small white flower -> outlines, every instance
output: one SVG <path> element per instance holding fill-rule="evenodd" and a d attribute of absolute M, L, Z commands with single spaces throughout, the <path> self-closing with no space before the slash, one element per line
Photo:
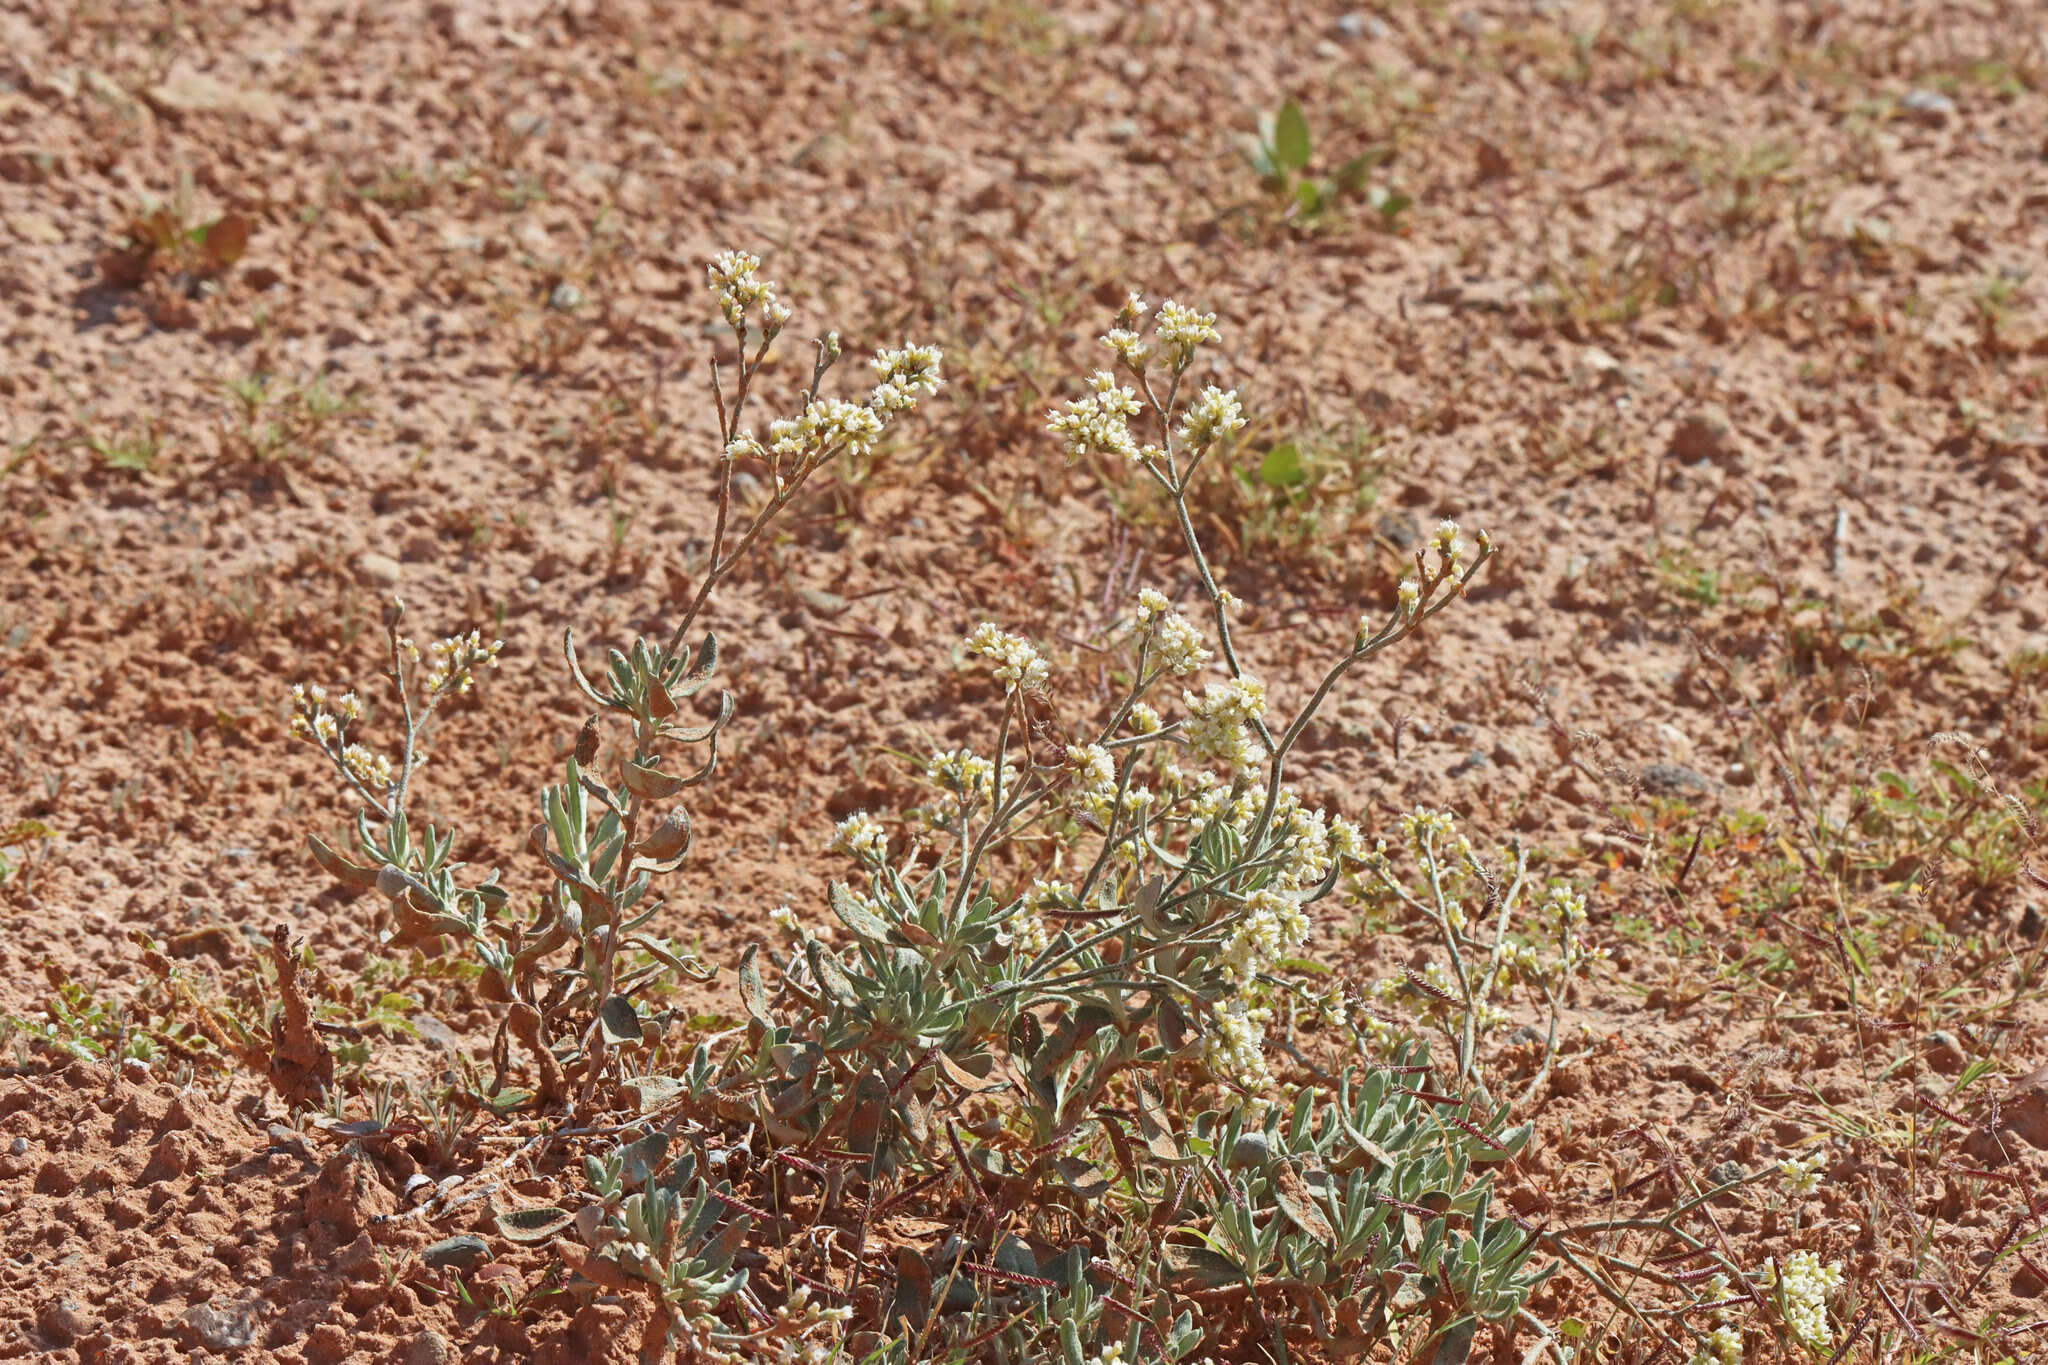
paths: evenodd
<path fill-rule="evenodd" d="M 428 655 L 430 665 L 425 688 L 430 695 L 469 692 L 473 683 L 475 670 L 479 665 L 495 669 L 503 641 L 494 641 L 487 645 L 482 642 L 479 632 L 473 630 L 468 635 L 447 637 L 430 644 Z"/>
<path fill-rule="evenodd" d="M 899 350 L 879 352 L 872 363 L 880 379 L 870 399 L 870 406 L 879 412 L 892 413 L 907 410 L 915 406 L 919 394 L 934 395 L 941 385 L 939 371 L 943 353 L 938 347 L 927 345 L 907 345 Z"/>
<path fill-rule="evenodd" d="M 350 744 L 343 750 L 342 761 L 349 774 L 364 787 L 374 792 L 390 789 L 394 780 L 394 772 L 389 759 L 358 744 Z"/>
<path fill-rule="evenodd" d="M 833 851 L 844 852 L 863 861 L 878 860 L 886 853 L 888 837 L 882 826 L 864 811 L 858 811 L 838 823 L 829 847 Z"/>
<path fill-rule="evenodd" d="M 1692 1365 L 1739 1365 L 1743 1358 L 1743 1346 L 1741 1334 L 1737 1328 L 1724 1324 L 1715 1328 L 1708 1333 L 1705 1348 L 1692 1356 Z"/>
<path fill-rule="evenodd" d="M 1823 1266 L 1816 1253 L 1810 1250 L 1793 1251 L 1785 1260 L 1775 1288 L 1787 1328 L 1802 1344 L 1817 1351 L 1827 1349 L 1831 1342 L 1826 1313 L 1828 1295 L 1843 1284 L 1843 1275 L 1839 1262 Z"/>
<path fill-rule="evenodd" d="M 1242 998 L 1232 998 L 1217 1011 L 1203 1040 L 1203 1062 L 1217 1079 L 1255 1093 L 1265 1089 L 1272 1080 L 1263 1052 L 1264 1035 L 1263 1024 L 1269 1015 L 1268 1010 L 1248 1006 Z"/>
<path fill-rule="evenodd" d="M 1121 360 L 1135 370 L 1143 371 L 1149 357 L 1150 347 L 1136 332 L 1121 327 L 1114 328 L 1103 334 L 1101 341 L 1118 355 Z"/>
<path fill-rule="evenodd" d="M 1220 340 L 1215 326 L 1216 314 L 1203 313 L 1169 300 L 1161 305 L 1156 326 L 1156 336 L 1159 343 L 1168 353 L 1177 369 L 1185 367 L 1199 344 Z"/>
<path fill-rule="evenodd" d="M 1134 732 L 1141 735 L 1158 733 L 1162 726 L 1162 720 L 1157 710 L 1146 702 L 1134 702 L 1130 708 L 1128 715 L 1128 723 Z"/>
<path fill-rule="evenodd" d="M 743 326 L 749 311 L 758 309 L 762 326 L 768 331 L 778 330 L 789 319 L 789 310 L 776 299 L 773 283 L 757 278 L 760 259 L 751 253 L 727 250 L 719 254 L 707 268 L 710 286 L 718 298 L 721 311 L 730 325 L 736 328 Z"/>
<path fill-rule="evenodd" d="M 1181 435 L 1186 444 L 1197 449 L 1204 448 L 1241 430 L 1245 424 L 1240 401 L 1234 390 L 1223 390 L 1210 385 L 1183 416 Z"/>
<path fill-rule="evenodd" d="M 1097 451 L 1137 463 L 1147 456 L 1129 429 L 1129 419 L 1142 410 L 1135 390 L 1119 385 L 1108 371 L 1097 371 L 1090 380 L 1092 395 L 1066 403 L 1064 411 L 1056 409 L 1048 414 L 1048 429 L 1063 438 L 1068 459 L 1077 459 Z"/>
<path fill-rule="evenodd" d="M 1265 971 L 1306 940 L 1311 926 L 1299 903 L 1289 897 L 1263 889 L 1248 897 L 1244 916 L 1219 950 L 1217 962 L 1227 980 L 1240 987 L 1249 986 L 1261 971 Z"/>
<path fill-rule="evenodd" d="M 1821 1175 L 1824 1159 L 1822 1152 L 1813 1152 L 1806 1159 L 1792 1158 L 1778 1162 L 1778 1168 L 1784 1188 L 1792 1196 L 1801 1198 L 1811 1195 L 1817 1191 L 1821 1183 Z"/>
<path fill-rule="evenodd" d="M 1068 767 L 1083 794 L 1099 794 L 1112 792 L 1117 784 L 1116 764 L 1108 751 L 1100 745 L 1090 744 L 1083 746 L 1068 746 L 1066 752 Z"/>
<path fill-rule="evenodd" d="M 1401 580 L 1398 589 L 1399 612 L 1404 617 L 1413 614 L 1418 607 L 1420 587 L 1417 581 L 1411 578 Z"/>
<path fill-rule="evenodd" d="M 1261 751 L 1249 732 L 1249 722 L 1264 715 L 1267 700 L 1262 680 L 1248 676 L 1211 682 L 1200 696 L 1184 691 L 1182 697 L 1189 711 L 1186 733 L 1190 750 L 1199 758 L 1229 763 L 1235 769 L 1255 766 L 1262 761 Z"/>
<path fill-rule="evenodd" d="M 1031 643 L 1020 636 L 1003 631 L 992 622 L 982 622 L 967 638 L 965 645 L 968 652 L 989 658 L 996 663 L 996 674 L 1008 692 L 1033 691 L 1043 686 L 1049 674 L 1049 666 Z"/>
<path fill-rule="evenodd" d="M 1197 630 L 1188 621 L 1172 608 L 1163 594 L 1149 588 L 1141 591 L 1139 597 L 1138 624 L 1141 630 L 1150 630 L 1153 634 L 1151 650 L 1165 670 L 1176 675 L 1185 675 L 1196 671 L 1209 659 L 1210 653 Z"/>
<path fill-rule="evenodd" d="M 772 908 L 769 912 L 770 922 L 785 933 L 793 935 L 799 931 L 796 917 L 790 906 L 784 904 Z"/>

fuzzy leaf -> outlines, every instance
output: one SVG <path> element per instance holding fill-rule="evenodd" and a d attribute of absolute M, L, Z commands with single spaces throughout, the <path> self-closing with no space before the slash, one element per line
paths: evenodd
<path fill-rule="evenodd" d="M 1333 1247 L 1336 1242 L 1336 1233 L 1324 1211 L 1316 1202 L 1298 1170 L 1293 1164 L 1283 1161 L 1274 1166 L 1269 1176 L 1276 1202 L 1294 1224 L 1325 1247 Z"/>
<path fill-rule="evenodd" d="M 1178 1288 L 1217 1289 L 1245 1284 L 1245 1277 L 1235 1262 L 1203 1246 L 1174 1243 L 1165 1247 L 1164 1258 L 1168 1270 L 1175 1278 Z"/>
<path fill-rule="evenodd" d="M 547 1240 L 574 1222 L 574 1213 L 556 1206 L 539 1206 L 501 1212 L 496 1215 L 496 1223 L 500 1234 L 510 1241 L 521 1244 L 536 1244 Z"/>
<path fill-rule="evenodd" d="M 308 844 L 317 863 L 333 877 L 347 885 L 359 889 L 373 889 L 377 886 L 378 870 L 360 866 L 346 860 L 316 835 L 308 834 Z M 25 836 L 17 842 L 27 841 Z"/>
<path fill-rule="evenodd" d="M 614 995 L 605 1000 L 600 1010 L 600 1024 L 603 1035 L 608 1043 L 613 1045 L 636 1044 L 642 1041 L 640 1021 L 632 1002 L 624 995 Z"/>
<path fill-rule="evenodd" d="M 1439 1340 L 1432 1358 L 1432 1365 L 1462 1365 L 1469 1356 L 1478 1325 L 1476 1318 L 1468 1316 L 1458 1320 L 1447 1329 Z"/>
<path fill-rule="evenodd" d="M 991 1075 L 977 1075 L 967 1069 L 944 1052 L 939 1052 L 936 1061 L 937 1067 L 947 1080 L 968 1093 L 981 1094 L 1005 1088 L 1008 1083 Z M 984 1055 L 973 1060 L 986 1064 L 991 1060 Z"/>
<path fill-rule="evenodd" d="M 1260 468 L 1260 480 L 1269 487 L 1285 489 L 1298 486 L 1305 480 L 1306 474 L 1299 446 L 1292 442 L 1284 442 L 1273 447 L 1265 455 Z"/>
<path fill-rule="evenodd" d="M 761 945 L 751 943 L 744 952 L 739 967 L 739 978 L 741 1001 L 748 1015 L 765 1029 L 772 1029 L 774 1024 L 769 1012 L 769 1004 L 759 968 L 756 964 Z"/>
<path fill-rule="evenodd" d="M 643 798 L 660 800 L 670 798 L 689 785 L 688 780 L 667 774 L 654 765 L 644 765 L 628 761 L 624 766 L 623 780 L 627 788 Z"/>
<path fill-rule="evenodd" d="M 1306 167 L 1312 155 L 1312 142 L 1305 118 L 1297 103 L 1290 99 L 1281 106 L 1275 118 L 1271 143 L 1277 162 L 1286 169 L 1298 171 Z"/>
<path fill-rule="evenodd" d="M 1137 1109 L 1140 1129 L 1148 1149 L 1157 1160 L 1172 1164 L 1180 1164 L 1186 1159 L 1173 1135 L 1163 1104 L 1150 1080 L 1141 1076 L 1137 1086 Z"/>
<path fill-rule="evenodd" d="M 855 899 L 844 885 L 835 881 L 829 885 L 829 898 L 832 909 L 845 926 L 859 937 L 872 943 L 881 944 L 889 942 L 890 926 Z"/>

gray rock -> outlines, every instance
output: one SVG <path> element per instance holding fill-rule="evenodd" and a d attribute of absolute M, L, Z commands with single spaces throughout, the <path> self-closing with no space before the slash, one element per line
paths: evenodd
<path fill-rule="evenodd" d="M 410 1021 L 424 1044 L 435 1049 L 452 1053 L 460 1050 L 460 1037 L 446 1024 L 430 1014 L 419 1012 L 410 1017 Z"/>
<path fill-rule="evenodd" d="M 1640 775 L 1643 788 L 1653 795 L 1669 798 L 1707 793 L 1714 787 L 1710 780 L 1694 769 L 1682 764 L 1658 763 L 1647 766 Z"/>
<path fill-rule="evenodd" d="M 405 1357 L 409 1365 L 447 1365 L 457 1359 L 456 1349 L 448 1339 L 432 1329 L 426 1329 L 412 1343 Z"/>
<path fill-rule="evenodd" d="M 40 1334 L 61 1346 L 68 1346 L 91 1331 L 91 1322 L 83 1305 L 71 1298 L 65 1297 L 49 1301 L 37 1311 L 36 1326 Z"/>
<path fill-rule="evenodd" d="M 1918 122 L 1928 127 L 1941 127 L 1956 113 L 1957 106 L 1951 98 L 1938 92 L 1925 89 L 1915 89 L 1908 92 L 1900 101 L 1900 106 Z"/>
<path fill-rule="evenodd" d="M 189 1336 L 210 1350 L 222 1352 L 239 1351 L 253 1345 L 256 1337 L 256 1323 L 253 1305 L 202 1303 L 187 1309 L 179 1320 Z"/>
<path fill-rule="evenodd" d="M 460 1270 L 470 1269 L 485 1262 L 490 1255 L 488 1244 L 481 1238 L 467 1233 L 439 1241 L 426 1248 L 421 1254 L 424 1263 L 431 1268 L 453 1267 Z"/>
<path fill-rule="evenodd" d="M 372 551 L 360 556 L 356 565 L 358 576 L 368 585 L 386 587 L 397 586 L 402 575 L 402 567 L 399 561 L 387 555 Z"/>
<path fill-rule="evenodd" d="M 1422 531 L 1415 518 L 1407 512 L 1391 512 L 1377 519 L 1375 526 L 1376 533 L 1397 549 L 1405 553 L 1418 547 L 1422 542 Z"/>

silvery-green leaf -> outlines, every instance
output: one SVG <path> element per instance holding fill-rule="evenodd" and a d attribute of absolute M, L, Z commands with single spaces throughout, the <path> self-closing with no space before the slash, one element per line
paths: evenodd
<path fill-rule="evenodd" d="M 1270 1169 L 1269 1178 L 1276 1203 L 1294 1224 L 1325 1247 L 1333 1247 L 1337 1240 L 1335 1231 L 1323 1209 L 1318 1205 L 1299 1172 L 1291 1162 L 1281 1161 Z"/>
<path fill-rule="evenodd" d="M 769 1012 L 768 999 L 757 962 L 761 946 L 757 943 L 748 946 L 744 952 L 739 967 L 739 978 L 741 1001 L 745 1010 L 753 1020 L 764 1028 L 774 1028 L 774 1022 Z"/>
<path fill-rule="evenodd" d="M 631 1001 L 622 995 L 613 995 L 605 1000 L 599 1012 L 602 1033 L 608 1043 L 615 1045 L 642 1042 L 642 1036 L 639 1017 Z"/>
<path fill-rule="evenodd" d="M 507 1240 L 520 1244 L 535 1244 L 546 1241 L 567 1227 L 574 1221 L 575 1215 L 569 1211 L 555 1206 L 540 1206 L 500 1212 L 494 1217 L 499 1231 Z"/>

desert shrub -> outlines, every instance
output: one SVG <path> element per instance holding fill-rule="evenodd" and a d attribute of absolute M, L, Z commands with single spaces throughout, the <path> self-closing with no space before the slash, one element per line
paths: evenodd
<path fill-rule="evenodd" d="M 965 641 L 1003 688 L 985 746 L 930 755 L 927 798 L 911 811 L 853 814 L 833 834 L 851 874 L 830 885 L 820 913 L 776 912 L 777 941 L 752 945 L 736 966 L 743 1027 L 673 1047 L 664 986 L 711 970 L 663 937 L 657 881 L 682 868 L 691 824 L 676 797 L 712 777 L 731 696 L 711 693 L 718 642 L 687 639 L 712 590 L 818 468 L 865 448 L 939 382 L 939 353 L 916 345 L 875 356 L 876 384 L 862 401 L 820 396 L 840 346 L 823 339 L 800 408 L 757 440 L 742 423 L 750 387 L 788 317 L 751 257 L 728 253 L 709 272 L 742 358 L 732 385 L 714 369 L 721 489 L 707 573 L 669 637 L 612 651 L 594 682 L 565 636 L 570 679 L 593 708 L 530 839 L 553 885 L 520 914 L 503 887 L 451 860 L 454 833 L 414 824 L 406 810 L 434 709 L 494 661 L 497 647 L 470 633 L 417 649 L 394 602 L 384 616 L 399 731 L 393 753 L 367 746 L 356 697 L 296 688 L 296 723 L 361 802 L 353 849 L 312 848 L 332 875 L 389 899 L 388 946 L 469 955 L 500 1018 L 488 1106 L 557 1112 L 588 1146 L 580 1205 L 506 1210 L 504 1236 L 550 1247 L 582 1288 L 645 1291 L 665 1306 L 669 1341 L 702 1356 L 1164 1360 L 1228 1350 L 1363 1352 L 1382 1340 L 1462 1356 L 1479 1324 L 1525 1319 L 1537 1238 L 1494 1203 L 1489 1172 L 1528 1139 L 1474 1072 L 1475 1036 L 1506 973 L 1552 982 L 1575 968 L 1570 893 L 1550 893 L 1562 929 L 1554 962 L 1506 934 L 1524 882 L 1487 902 L 1498 929 L 1437 1014 L 1453 1062 L 1298 970 L 1316 910 L 1350 871 L 1408 895 L 1351 822 L 1303 802 L 1288 782 L 1298 741 L 1347 674 L 1425 631 L 1495 553 L 1443 522 L 1386 609 L 1369 611 L 1296 711 L 1282 718 L 1232 636 L 1237 601 L 1217 583 L 1187 510 L 1190 481 L 1245 425 L 1235 392 L 1183 387 L 1197 351 L 1217 338 L 1214 315 L 1131 297 L 1103 339 L 1117 360 L 1049 418 L 1070 456 L 1124 460 L 1170 499 L 1193 581 L 1192 616 L 1160 590 L 1141 591 L 1122 624 L 1116 702 L 1086 715 L 1060 697 L 1053 660 L 1032 641 L 985 622 Z M 1348 1058 L 1287 1094 L 1270 1068 L 1266 1026 L 1283 1011 Z M 731 491 L 737 468 L 763 471 L 764 501 L 736 519 Z M 892 1209 L 944 1230 L 920 1239 L 884 1232 Z M 1453 959 L 1479 941 L 1444 919 Z M 1432 887 L 1444 883 L 1437 844 L 1422 841 Z M 606 732 L 626 734 L 611 765 L 598 763 Z M 1463 876 L 1490 876 L 1462 844 Z"/>

